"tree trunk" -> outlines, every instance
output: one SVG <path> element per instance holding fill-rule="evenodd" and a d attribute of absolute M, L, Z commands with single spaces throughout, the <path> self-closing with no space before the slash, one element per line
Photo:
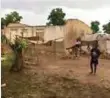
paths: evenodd
<path fill-rule="evenodd" d="M 23 51 L 18 52 L 14 53 L 16 54 L 16 58 L 14 64 L 12 66 L 10 71 L 12 71 L 17 72 L 22 70 L 23 68 Z"/>

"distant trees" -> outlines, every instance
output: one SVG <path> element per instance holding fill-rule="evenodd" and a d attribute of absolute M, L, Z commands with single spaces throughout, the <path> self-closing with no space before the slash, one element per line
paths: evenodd
<path fill-rule="evenodd" d="M 99 30 L 99 28 L 100 22 L 96 21 L 92 21 L 91 24 L 91 28 L 93 31 L 93 33 L 97 33 Z"/>
<path fill-rule="evenodd" d="M 64 19 L 66 14 L 65 14 L 61 8 L 57 8 L 53 9 L 48 17 L 49 23 L 48 21 L 47 25 L 55 25 L 53 26 L 60 25 L 64 25 L 65 23 L 65 19 Z"/>
<path fill-rule="evenodd" d="M 21 22 L 22 16 L 20 16 L 18 12 L 14 11 L 9 14 L 5 14 L 7 15 L 3 18 L 2 16 L 1 21 L 1 27 L 3 30 L 4 26 L 8 26 L 9 23 L 17 23 L 18 22 L 19 24 L 20 20 Z"/>
<path fill-rule="evenodd" d="M 110 20 L 107 24 L 103 25 L 103 27 L 104 33 L 106 33 L 110 34 Z"/>

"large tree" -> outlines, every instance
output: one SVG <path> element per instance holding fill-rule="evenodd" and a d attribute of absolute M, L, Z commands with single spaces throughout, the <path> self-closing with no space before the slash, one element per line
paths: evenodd
<path fill-rule="evenodd" d="M 26 46 L 26 42 L 25 41 L 21 39 L 22 40 L 17 39 L 15 40 L 15 44 L 13 44 L 4 36 L 6 35 L 2 35 L 2 43 L 4 39 L 7 40 L 7 45 L 8 43 L 14 52 L 16 56 L 15 61 L 12 66 L 11 71 L 20 71 L 22 69 L 23 65 L 23 50 Z M 1 27 L 3 30 L 4 26 L 8 26 L 10 22 L 11 23 L 19 23 L 21 21 L 22 17 L 23 16 L 20 16 L 18 12 L 14 11 L 14 12 L 9 13 L 11 14 L 5 14 L 7 15 L 3 18 L 1 18 Z"/>
<path fill-rule="evenodd" d="M 99 30 L 99 28 L 100 22 L 96 21 L 92 21 L 91 24 L 91 28 L 93 31 L 93 33 L 97 33 Z"/>
<path fill-rule="evenodd" d="M 61 8 L 57 8 L 53 9 L 48 17 L 49 23 L 48 21 L 47 25 L 55 25 L 53 26 L 60 25 L 64 25 L 65 23 L 65 19 L 64 19 L 66 14 L 65 14 Z"/>
<path fill-rule="evenodd" d="M 103 25 L 103 27 L 104 33 L 106 33 L 110 34 L 110 20 L 107 24 Z"/>
<path fill-rule="evenodd" d="M 1 29 L 3 29 L 6 23 L 5 24 L 5 19 L 3 18 L 1 18 Z"/>
<path fill-rule="evenodd" d="M 8 26 L 9 23 L 16 23 L 21 21 L 22 17 L 23 16 L 20 16 L 18 12 L 14 11 L 9 14 L 6 14 L 4 18 L 1 18 L 1 28 L 5 27 L 3 26 Z"/>

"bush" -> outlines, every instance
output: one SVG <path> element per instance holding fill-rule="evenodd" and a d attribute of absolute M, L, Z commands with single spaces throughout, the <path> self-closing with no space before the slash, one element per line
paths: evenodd
<path fill-rule="evenodd" d="M 21 52 L 19 51 L 23 51 L 21 50 L 27 48 L 28 45 L 26 40 L 22 39 L 18 39 L 18 37 L 15 41 L 14 47 L 16 51 Z"/>
<path fill-rule="evenodd" d="M 7 43 L 7 39 L 5 35 L 2 34 L 1 37 L 1 42 L 3 43 Z"/>

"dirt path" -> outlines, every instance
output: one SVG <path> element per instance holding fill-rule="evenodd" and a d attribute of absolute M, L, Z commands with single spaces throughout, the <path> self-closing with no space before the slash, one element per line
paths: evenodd
<path fill-rule="evenodd" d="M 78 60 L 71 60 L 69 59 L 65 60 L 61 59 L 58 57 L 55 58 L 55 54 L 51 52 L 41 52 L 43 53 L 39 54 L 40 61 L 40 65 L 34 65 L 32 63 L 35 62 L 37 61 L 30 61 L 31 63 L 26 65 L 27 69 L 26 67 L 23 71 L 16 73 L 10 73 L 9 71 L 11 64 L 7 63 L 6 64 L 3 68 L 4 74 L 4 82 L 6 83 L 6 87 L 4 88 L 3 89 L 2 93 L 4 93 L 5 97 L 8 98 L 110 98 L 110 61 L 108 60 L 100 60 L 99 69 L 98 67 L 97 75 L 88 75 L 89 71 L 89 59 L 84 57 L 83 57 Z M 35 54 L 36 55 L 31 54 L 33 55 L 28 54 L 31 52 L 30 50 L 26 53 L 31 57 L 35 57 L 38 52 L 42 50 L 44 51 L 45 49 L 41 47 L 42 48 L 33 54 Z"/>
<path fill-rule="evenodd" d="M 43 56 L 42 59 L 42 65 L 41 65 L 43 69 L 43 71 L 44 71 L 50 74 L 66 75 L 70 76 L 68 77 L 73 77 L 73 76 L 77 79 L 81 81 L 79 82 L 86 83 L 90 83 L 100 85 L 98 86 L 105 84 L 105 86 L 106 86 L 110 85 L 110 61 L 108 60 L 100 59 L 100 62 L 98 66 L 97 74 L 95 75 L 89 75 L 90 70 L 89 67 L 89 59 L 86 57 L 81 57 L 80 59 L 74 60 L 70 59 L 66 60 L 56 59 L 54 57 L 50 56 L 51 57 L 47 56 L 48 57 Z"/>
<path fill-rule="evenodd" d="M 110 72 L 110 68 L 109 63 L 110 61 L 106 60 L 101 60 L 100 62 L 100 66 L 98 69 L 97 75 L 96 76 L 90 75 L 88 75 L 89 70 L 88 61 L 89 61 L 88 58 L 81 58 L 78 60 L 62 60 L 53 56 L 43 55 L 40 56 L 41 62 L 40 60 L 40 65 L 32 66 L 34 65 L 28 65 L 29 69 L 24 69 L 24 71 L 20 73 L 10 73 L 8 72 L 10 71 L 5 69 L 4 78 L 6 79 L 4 79 L 7 85 L 4 89 L 4 94 L 6 98 L 110 98 L 110 75 L 109 77 Z"/>

